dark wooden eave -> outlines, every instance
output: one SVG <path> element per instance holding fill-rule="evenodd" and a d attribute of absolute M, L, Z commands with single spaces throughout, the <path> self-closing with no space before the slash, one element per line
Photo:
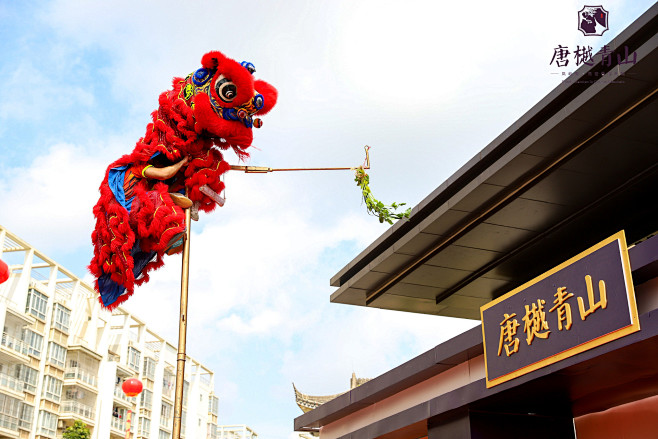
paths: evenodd
<path fill-rule="evenodd" d="M 582 78 L 582 83 L 562 83 L 412 210 L 411 220 L 398 222 L 331 279 L 331 285 L 338 287 L 331 297 L 332 302 L 449 316 L 479 319 L 479 307 L 620 230 L 626 230 L 628 243 L 633 243 L 656 231 L 658 172 L 658 5 L 654 5 L 609 44 L 612 49 L 637 53 L 637 63 L 617 65 L 616 55 L 611 66 L 601 65 L 601 54 L 594 55 L 595 66 L 582 65 L 573 75 Z M 615 80 L 623 83 L 611 83 L 611 73 L 623 73 Z"/>

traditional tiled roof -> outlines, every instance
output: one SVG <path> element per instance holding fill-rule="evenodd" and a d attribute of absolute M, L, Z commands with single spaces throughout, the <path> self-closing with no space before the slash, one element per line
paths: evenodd
<path fill-rule="evenodd" d="M 305 414 L 306 413 L 331 400 L 347 392 L 344 392 L 332 395 L 322 396 L 314 396 L 305 394 L 299 391 L 293 383 L 293 388 L 295 392 L 296 402 Z M 370 380 L 370 378 L 357 378 L 353 372 L 350 382 L 350 390 Z"/>

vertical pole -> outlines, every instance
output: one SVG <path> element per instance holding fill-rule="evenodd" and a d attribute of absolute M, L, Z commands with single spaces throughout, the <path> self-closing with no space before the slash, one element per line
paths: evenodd
<path fill-rule="evenodd" d="M 182 409 L 186 352 L 187 315 L 189 270 L 190 240 L 191 212 L 189 208 L 185 210 L 185 222 L 186 226 L 185 239 L 183 250 L 182 265 L 181 288 L 179 331 L 179 335 L 177 359 L 177 366 L 175 396 L 174 416 L 173 423 L 173 439 L 180 439 L 182 415 Z"/>
<path fill-rule="evenodd" d="M 132 415 L 132 411 L 133 410 L 129 409 L 127 415 L 126 426 L 126 430 L 125 439 L 130 439 L 131 421 Z"/>

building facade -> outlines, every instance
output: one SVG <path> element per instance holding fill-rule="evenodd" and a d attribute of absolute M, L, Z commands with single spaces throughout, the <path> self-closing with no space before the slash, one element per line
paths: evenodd
<path fill-rule="evenodd" d="M 0 346 L 0 438 L 53 439 L 62 437 L 62 432 L 76 420 L 84 421 L 95 438 L 125 438 L 129 410 L 132 414 L 130 426 L 133 438 L 166 439 L 172 436 L 177 348 L 147 326 L 144 321 L 120 307 L 111 312 L 102 309 L 91 286 L 0 225 L 0 258 L 11 266 L 12 274 L 0 287 L 0 320 L 3 330 Z M 218 398 L 214 392 L 214 374 L 209 368 L 189 356 L 186 360 L 181 437 L 214 439 L 218 437 Z M 123 381 L 135 376 L 143 382 L 144 390 L 135 398 L 126 397 L 121 388 Z"/>
<path fill-rule="evenodd" d="M 220 425 L 217 430 L 219 439 L 257 439 L 258 435 L 253 429 L 248 426 L 243 424 L 237 425 Z"/>
<path fill-rule="evenodd" d="M 479 325 L 294 419 L 296 431 L 318 433 L 321 439 L 435 439 L 452 438 L 615 439 L 619 438 L 654 439 L 658 431 L 658 205 L 655 201 L 658 180 L 658 4 L 654 5 L 560 84 L 416 206 L 408 220 L 396 223 L 333 277 L 331 302 L 482 321 Z M 606 52 L 613 47 L 614 59 Z"/>

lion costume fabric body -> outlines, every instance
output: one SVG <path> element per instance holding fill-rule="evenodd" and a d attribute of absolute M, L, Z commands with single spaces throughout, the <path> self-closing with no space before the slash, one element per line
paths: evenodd
<path fill-rule="evenodd" d="M 215 208 L 215 202 L 201 191 L 204 185 L 219 194 L 225 188 L 219 177 L 231 168 L 220 151 L 232 148 L 241 159 L 249 155 L 246 150 L 252 143 L 252 127 L 261 127 L 262 121 L 252 116 L 266 114 L 276 104 L 277 90 L 265 81 L 253 79 L 254 66 L 250 63 L 239 63 L 216 51 L 205 54 L 201 61 L 202 68 L 184 78 L 173 78 L 173 89 L 160 95 L 158 109 L 151 114 L 153 122 L 148 124 L 145 136 L 138 141 L 132 153 L 123 156 L 109 166 L 100 188 L 100 198 L 93 211 L 97 223 L 91 237 L 95 252 L 88 269 L 96 277 L 95 286 L 103 306 L 112 309 L 131 297 L 135 286 L 149 281 L 148 272 L 164 265 L 163 257 L 171 240 L 185 231 L 185 213 L 172 200 L 170 193 L 187 191 L 187 195 L 201 211 L 210 212 Z M 137 177 L 135 186 L 130 188 L 131 197 L 127 197 L 124 186 L 126 173 L 149 166 L 166 167 L 186 158 L 188 162 L 171 179 L 163 181 Z"/>

